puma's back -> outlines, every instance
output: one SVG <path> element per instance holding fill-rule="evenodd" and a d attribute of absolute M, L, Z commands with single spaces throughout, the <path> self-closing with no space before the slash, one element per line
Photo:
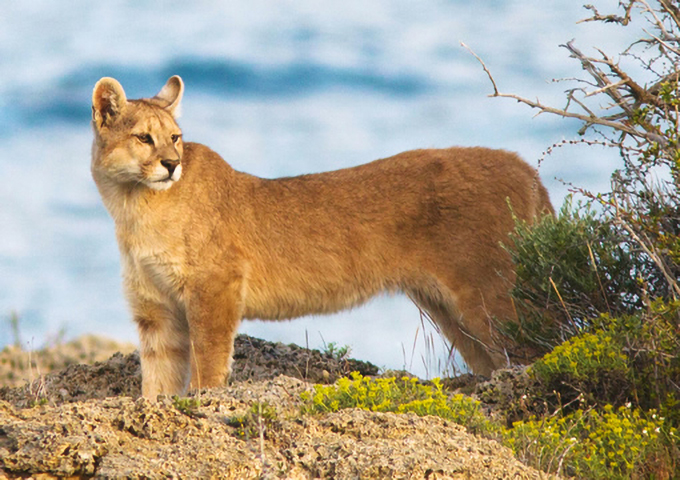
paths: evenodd
<path fill-rule="evenodd" d="M 310 314 L 332 312 L 356 305 L 383 291 L 404 292 L 429 314 L 475 372 L 486 374 L 508 362 L 505 350 L 494 333 L 492 320 L 513 321 L 515 317 L 508 293 L 515 276 L 509 256 L 501 246 L 515 225 L 511 214 L 528 221 L 552 211 L 548 197 L 534 170 L 512 153 L 481 148 L 459 148 L 411 151 L 356 167 L 331 172 L 268 180 L 236 171 L 219 156 L 201 144 L 184 143 L 175 118 L 184 87 L 179 77 L 172 77 L 158 95 L 150 99 L 128 101 L 120 84 L 112 79 L 102 79 L 95 88 L 93 99 L 93 124 L 95 132 L 92 171 L 104 201 L 114 219 L 122 258 L 126 291 L 140 333 L 144 394 L 182 392 L 191 376 L 193 386 L 213 386 L 223 381 L 229 369 L 233 339 L 241 318 L 284 319 Z"/>
<path fill-rule="evenodd" d="M 508 255 L 500 246 L 514 226 L 510 206 L 521 219 L 530 220 L 538 213 L 552 211 L 546 191 L 537 179 L 535 171 L 514 154 L 478 148 L 452 148 L 440 150 L 417 150 L 345 170 L 284 179 L 264 180 L 244 176 L 239 183 L 250 186 L 239 203 L 254 214 L 237 231 L 248 232 L 249 245 L 241 247 L 258 253 L 252 258 L 246 316 L 253 318 L 288 318 L 309 313 L 330 312 L 349 307 L 383 290 L 406 290 L 440 268 L 451 269 L 449 276 L 477 278 L 491 286 L 500 272 L 509 286 L 514 278 Z M 266 301 L 277 295 L 280 301 Z"/>

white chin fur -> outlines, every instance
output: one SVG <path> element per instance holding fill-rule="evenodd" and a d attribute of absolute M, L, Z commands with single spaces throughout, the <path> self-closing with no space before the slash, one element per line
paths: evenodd
<path fill-rule="evenodd" d="M 169 189 L 175 182 L 172 180 L 165 180 L 167 181 L 148 182 L 147 185 L 150 188 L 157 191 L 163 191 Z"/>
<path fill-rule="evenodd" d="M 153 190 L 162 191 L 169 189 L 174 183 L 180 179 L 182 171 L 182 166 L 178 165 L 174 171 L 172 176 L 169 178 L 166 177 L 157 181 L 149 180 L 144 183 Z"/>

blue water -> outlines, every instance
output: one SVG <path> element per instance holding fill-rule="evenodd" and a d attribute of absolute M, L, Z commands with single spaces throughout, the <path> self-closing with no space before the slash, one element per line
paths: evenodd
<path fill-rule="evenodd" d="M 91 331 L 124 340 L 137 341 L 121 292 L 119 263 L 112 222 L 104 209 L 89 174 L 91 133 L 89 123 L 92 86 L 102 75 L 119 78 L 130 98 L 154 95 L 171 75 L 180 74 L 186 85 L 181 124 L 186 139 L 207 144 L 238 169 L 268 177 L 344 168 L 412 148 L 481 145 L 515 150 L 534 165 L 549 144 L 575 136 L 578 123 L 535 114 L 512 100 L 487 98 L 492 86 L 476 60 L 458 44 L 462 40 L 484 59 L 502 89 L 562 106 L 564 86 L 549 80 L 577 75 L 579 68 L 558 45 L 574 38 L 584 50 L 594 44 L 616 53 L 626 38 L 619 30 L 575 23 L 586 14 L 574 0 L 498 0 L 485 2 L 386 0 L 333 2 L 313 0 L 110 2 L 32 0 L 6 4 L 0 16 L 0 347 L 12 341 L 7 321 L 13 311 L 19 315 L 24 342 L 37 346 L 62 329 L 68 337 Z M 408 367 L 420 374 L 436 374 L 445 347 L 424 341 L 433 334 L 407 299 L 386 297 L 351 312 L 275 324 L 250 321 L 240 330 L 269 339 L 320 347 L 325 341 L 351 345 L 354 355 L 388 368 Z M 617 158 L 615 152 L 577 147 L 559 150 L 542 163 L 541 174 L 558 206 L 568 189 L 557 178 L 591 189 L 604 189 Z M 614 8 L 616 1 L 599 2 L 601 9 Z"/>

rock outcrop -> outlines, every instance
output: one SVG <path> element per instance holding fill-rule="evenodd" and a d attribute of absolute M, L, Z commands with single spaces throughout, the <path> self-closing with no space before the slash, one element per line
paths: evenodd
<path fill-rule="evenodd" d="M 540 478 L 540 473 L 518 462 L 509 450 L 495 442 L 469 434 L 463 427 L 436 417 L 423 417 L 349 409 L 322 415 L 300 414 L 300 393 L 311 388 L 312 382 L 330 381 L 355 369 L 373 375 L 377 369 L 368 363 L 339 359 L 327 354 L 241 336 L 238 343 L 232 381 L 228 387 L 199 391 L 184 399 L 161 397 L 155 400 L 139 398 L 140 382 L 138 354 L 117 354 L 106 361 L 88 365 L 72 365 L 20 387 L 0 388 L 0 478 L 271 478 L 392 479 L 396 478 L 459 479 Z"/>

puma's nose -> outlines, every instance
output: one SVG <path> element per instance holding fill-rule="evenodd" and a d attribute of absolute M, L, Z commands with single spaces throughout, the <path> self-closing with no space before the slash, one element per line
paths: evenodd
<path fill-rule="evenodd" d="M 172 176 L 177 166 L 179 165 L 180 161 L 176 159 L 165 159 L 160 162 L 168 171 L 170 176 Z"/>

